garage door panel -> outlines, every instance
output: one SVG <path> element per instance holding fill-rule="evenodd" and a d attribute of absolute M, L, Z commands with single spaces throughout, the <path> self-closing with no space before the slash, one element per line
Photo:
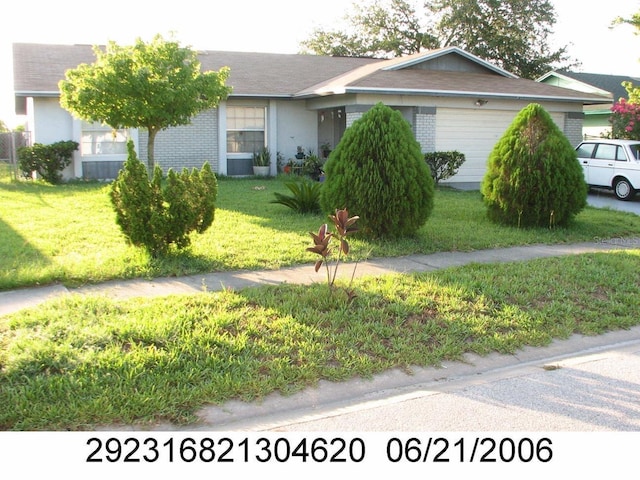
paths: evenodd
<path fill-rule="evenodd" d="M 512 111 L 504 111 L 481 109 L 456 109 L 438 108 L 436 116 L 436 151 L 443 151 L 457 150 L 465 154 L 466 161 L 459 170 L 458 174 L 448 180 L 450 182 L 480 182 L 484 176 L 489 155 L 495 145 L 503 135 L 514 119 L 518 112 Z M 564 118 L 562 114 L 556 114 L 551 116 L 557 125 L 561 125 Z"/>

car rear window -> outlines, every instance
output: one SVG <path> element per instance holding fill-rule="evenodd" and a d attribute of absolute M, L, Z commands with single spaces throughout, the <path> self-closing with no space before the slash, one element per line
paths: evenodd
<path fill-rule="evenodd" d="M 628 146 L 631 151 L 635 160 L 640 160 L 640 144 L 633 144 Z"/>

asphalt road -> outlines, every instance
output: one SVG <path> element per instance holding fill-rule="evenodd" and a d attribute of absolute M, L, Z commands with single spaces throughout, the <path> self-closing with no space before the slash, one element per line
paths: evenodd
<path fill-rule="evenodd" d="M 602 208 L 610 208 L 616 210 L 627 211 L 640 215 L 640 193 L 637 193 L 635 197 L 629 201 L 623 201 L 617 200 L 611 191 L 606 190 L 592 189 L 588 196 L 588 204 L 595 207 Z"/>

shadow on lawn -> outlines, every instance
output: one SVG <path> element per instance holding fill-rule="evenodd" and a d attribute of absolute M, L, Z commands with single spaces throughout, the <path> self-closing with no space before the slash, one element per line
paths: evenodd
<path fill-rule="evenodd" d="M 40 250 L 35 247 L 1 218 L 0 219 L 0 290 L 11 289 L 19 285 L 20 270 L 32 268 L 37 265 L 40 268 L 45 265 L 49 265 L 50 261 Z"/>

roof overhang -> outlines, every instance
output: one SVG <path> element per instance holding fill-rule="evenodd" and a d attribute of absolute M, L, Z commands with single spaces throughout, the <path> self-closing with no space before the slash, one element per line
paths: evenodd
<path fill-rule="evenodd" d="M 14 94 L 15 97 L 60 97 L 60 91 L 15 91 Z"/>
<path fill-rule="evenodd" d="M 604 98 L 601 100 L 597 100 L 592 97 L 572 97 L 541 95 L 536 95 L 501 93 L 482 91 L 437 90 L 435 89 L 406 89 L 359 87 L 346 87 L 317 91 L 312 94 L 308 93 L 295 98 L 308 98 L 335 95 L 354 94 L 404 95 L 417 96 L 452 97 L 496 99 L 523 100 L 534 101 L 559 101 L 586 104 L 608 104 L 611 100 Z"/>

